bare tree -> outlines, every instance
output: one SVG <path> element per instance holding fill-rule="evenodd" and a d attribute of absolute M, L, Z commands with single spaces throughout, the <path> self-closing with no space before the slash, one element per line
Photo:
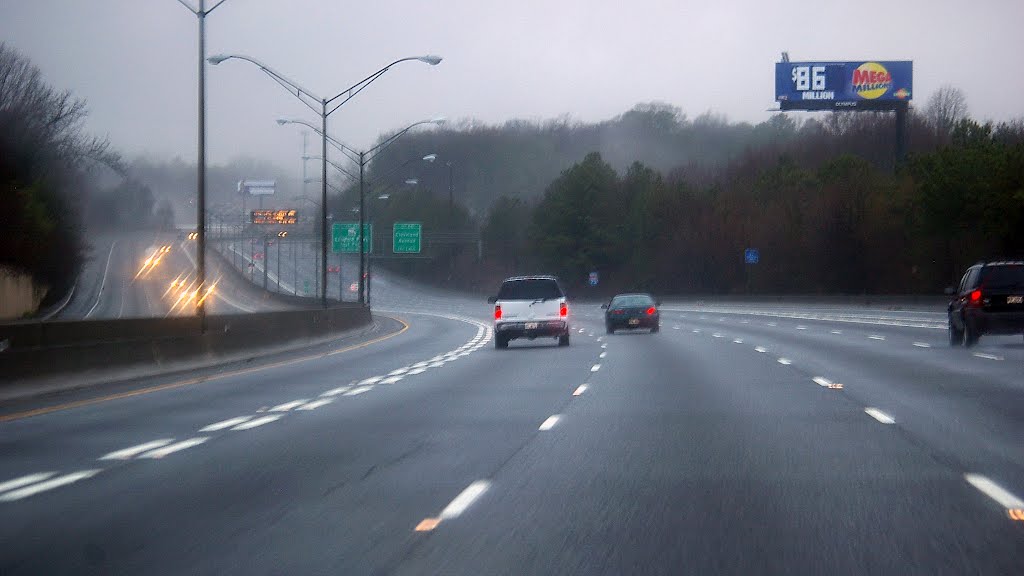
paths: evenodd
<path fill-rule="evenodd" d="M 929 97 L 926 107 L 925 115 L 929 123 L 939 136 L 945 137 L 949 135 L 954 125 L 961 120 L 967 118 L 968 112 L 965 93 L 958 88 L 948 85 L 944 85 Z"/>

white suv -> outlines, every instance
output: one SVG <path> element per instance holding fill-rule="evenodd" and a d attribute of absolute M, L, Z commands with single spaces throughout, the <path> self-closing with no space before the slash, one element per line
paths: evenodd
<path fill-rule="evenodd" d="M 497 296 L 488 298 L 488 302 L 494 304 L 494 326 L 495 348 L 500 349 L 507 348 L 509 341 L 516 338 L 556 337 L 560 346 L 569 346 L 569 336 L 568 308 L 565 294 L 556 278 L 552 276 L 521 276 L 505 279 Z"/>

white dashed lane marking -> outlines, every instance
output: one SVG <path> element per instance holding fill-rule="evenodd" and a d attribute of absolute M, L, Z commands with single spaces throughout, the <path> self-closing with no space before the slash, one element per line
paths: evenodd
<path fill-rule="evenodd" d="M 582 384 L 584 385 L 580 385 L 573 393 L 573 396 L 579 396 L 583 394 L 588 388 L 587 384 Z"/>
<path fill-rule="evenodd" d="M 460 515 L 467 509 L 489 488 L 489 482 L 482 480 L 474 482 L 455 498 L 440 514 L 440 519 L 451 519 Z"/>
<path fill-rule="evenodd" d="M 250 421 L 240 424 L 230 429 L 233 431 L 238 431 L 247 430 L 268 424 L 276 421 L 283 417 L 279 414 L 274 414 L 260 417 Z"/>
<path fill-rule="evenodd" d="M 896 421 L 890 416 L 884 412 L 876 408 L 868 407 L 863 411 L 881 423 L 886 424 L 892 424 Z"/>
<path fill-rule="evenodd" d="M 599 354 L 599 358 L 603 359 L 604 358 L 607 356 L 607 352 L 603 352 Z"/>
<path fill-rule="evenodd" d="M 210 438 L 206 437 L 197 437 L 179 442 L 154 450 L 141 454 L 139 458 L 159 459 L 171 454 L 205 443 Z M 278 418 L 278 415 L 273 418 Z M 239 429 L 237 426 L 235 429 Z"/>
<path fill-rule="evenodd" d="M 840 330 L 831 330 L 830 333 L 833 334 L 838 335 L 842 334 L 842 331 Z"/>
<path fill-rule="evenodd" d="M 548 418 L 539 426 L 538 430 L 542 431 L 546 431 L 550 430 L 557 424 L 560 419 L 560 415 L 553 415 Z"/>
<path fill-rule="evenodd" d="M 874 340 L 882 341 L 886 340 L 886 336 L 876 335 L 869 335 L 868 338 Z"/>
<path fill-rule="evenodd" d="M 145 443 L 135 446 L 111 452 L 98 459 L 100 460 L 127 460 L 139 454 L 165 446 L 173 442 L 173 439 L 160 439 Z"/>
<path fill-rule="evenodd" d="M 1016 510 L 1024 509 L 1024 501 L 983 475 L 969 473 L 965 475 L 966 481 L 990 498 L 998 503 L 1005 508 Z"/>
<path fill-rule="evenodd" d="M 791 365 L 792 361 L 786 358 L 778 358 L 777 361 L 779 364 L 786 365 Z"/>
<path fill-rule="evenodd" d="M 77 482 L 84 479 L 92 477 L 102 471 L 99 469 L 81 471 L 33 484 L 14 490 L 0 494 L 0 501 L 8 502 L 22 499 L 46 491 Z"/>
<path fill-rule="evenodd" d="M 309 399 L 300 399 L 281 404 L 270 409 L 271 412 L 286 412 L 291 410 L 305 403 L 309 402 Z"/>
<path fill-rule="evenodd" d="M 735 339 L 734 338 L 733 343 L 738 344 L 743 344 L 743 340 L 741 339 Z"/>
<path fill-rule="evenodd" d="M 328 398 L 321 398 L 321 399 L 312 401 L 297 408 L 295 410 L 306 411 L 310 411 L 326 405 L 332 403 L 334 399 Z"/>
<path fill-rule="evenodd" d="M 42 472 L 21 477 L 0 483 L 0 493 L 6 492 L 12 490 L 25 486 L 29 484 L 33 484 L 47 479 L 55 474 L 55 472 Z"/>
<path fill-rule="evenodd" d="M 973 353 L 972 355 L 978 358 L 992 360 L 997 361 L 1001 361 L 1005 359 L 1000 356 L 984 353 Z"/>
<path fill-rule="evenodd" d="M 596 364 L 592 366 L 591 371 L 592 372 L 596 372 L 600 369 L 601 365 L 600 364 Z"/>
<path fill-rule="evenodd" d="M 243 416 L 229 419 L 205 426 L 198 431 L 203 432 L 210 432 L 217 431 L 232 427 L 247 421 L 253 417 L 251 416 Z"/>
<path fill-rule="evenodd" d="M 913 346 L 921 348 L 930 348 L 931 346 L 930 344 L 921 342 L 915 342 L 914 341 Z"/>
<path fill-rule="evenodd" d="M 758 346 L 754 348 L 755 351 L 761 353 L 766 353 L 767 351 L 768 350 L 764 347 L 762 346 Z"/>
<path fill-rule="evenodd" d="M 807 326 L 802 325 L 798 325 L 797 327 L 796 325 L 796 330 L 807 330 Z"/>

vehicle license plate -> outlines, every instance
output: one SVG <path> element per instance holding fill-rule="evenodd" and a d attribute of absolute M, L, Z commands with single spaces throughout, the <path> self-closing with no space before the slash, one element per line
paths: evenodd
<path fill-rule="evenodd" d="M 525 329 L 529 330 L 538 328 L 538 323 L 536 322 L 528 322 L 526 323 L 525 324 Z"/>
<path fill-rule="evenodd" d="M 1007 299 L 1007 303 L 1010 304 L 1020 304 L 1024 303 L 1024 296 L 1008 296 Z"/>
<path fill-rule="evenodd" d="M 629 325 L 638 325 L 639 323 L 639 319 L 631 319 L 628 321 Z"/>

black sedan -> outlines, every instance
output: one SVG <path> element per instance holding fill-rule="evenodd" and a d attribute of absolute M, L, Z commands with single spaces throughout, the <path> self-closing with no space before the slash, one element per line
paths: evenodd
<path fill-rule="evenodd" d="M 621 294 L 614 296 L 608 304 L 603 304 L 602 307 L 605 311 L 605 321 L 607 334 L 611 334 L 617 329 L 649 329 L 653 334 L 660 330 L 660 315 L 657 307 L 658 303 L 650 294 L 640 293 L 633 294 Z"/>

